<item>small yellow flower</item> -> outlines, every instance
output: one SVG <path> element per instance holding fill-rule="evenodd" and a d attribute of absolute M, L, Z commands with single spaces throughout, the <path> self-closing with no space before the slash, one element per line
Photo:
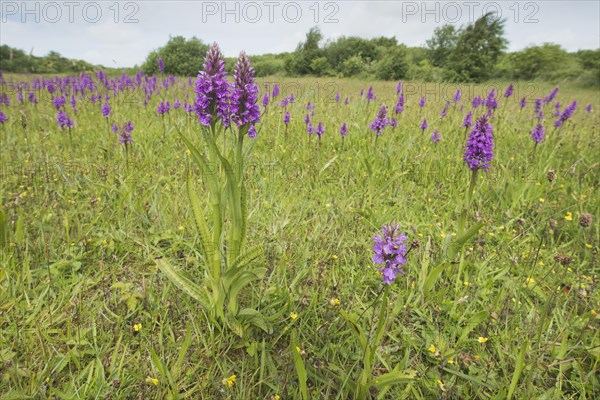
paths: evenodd
<path fill-rule="evenodd" d="M 133 328 L 135 332 L 139 332 L 142 328 L 142 324 L 141 323 L 138 323 L 134 324 Z"/>
<path fill-rule="evenodd" d="M 539 265 L 542 266 L 546 265 L 545 264 L 543 261 L 539 261 Z"/>
<path fill-rule="evenodd" d="M 446 236 L 445 232 L 441 231 L 443 232 L 440 232 L 440 236 L 441 238 L 445 238 Z"/>
<path fill-rule="evenodd" d="M 437 380 L 438 385 L 440 389 L 444 392 L 448 391 L 446 386 L 441 380 Z"/>
<path fill-rule="evenodd" d="M 186 155 L 189 156 L 192 154 L 190 150 L 188 150 L 190 149 L 186 150 Z"/>
<path fill-rule="evenodd" d="M 291 314 L 290 312 L 290 317 L 293 321 L 294 320 L 297 318 L 297 314 L 293 312 Z"/>
<path fill-rule="evenodd" d="M 437 350 L 434 344 L 432 344 L 428 349 L 428 351 L 432 353 L 436 353 L 436 349 Z"/>
<path fill-rule="evenodd" d="M 489 338 L 485 337 L 479 337 L 478 340 L 479 343 L 485 343 L 487 342 Z"/>
<path fill-rule="evenodd" d="M 565 217 L 566 220 L 568 221 L 572 221 L 573 219 L 572 213 L 571 212 L 567 212 L 566 216 Z"/>
<path fill-rule="evenodd" d="M 273 395 L 275 396 L 271 396 L 271 400 L 279 400 L 281 399 L 279 395 Z"/>
<path fill-rule="evenodd" d="M 420 237 L 423 237 L 423 234 L 422 233 L 418 233 L 419 238 Z"/>
<path fill-rule="evenodd" d="M 222 380 L 223 385 L 229 387 L 227 388 L 231 388 L 234 384 L 236 380 L 236 375 L 232 375 L 228 378 L 226 378 Z"/>
<path fill-rule="evenodd" d="M 183 231 L 184 230 L 184 226 L 182 225 L 181 224 L 178 228 L 179 231 Z"/>
<path fill-rule="evenodd" d="M 467 281 L 464 281 L 464 286 L 471 286 L 471 282 Z"/>
<path fill-rule="evenodd" d="M 544 203 L 545 201 L 545 199 L 544 198 L 540 198 L 539 201 L 540 203 Z"/>
<path fill-rule="evenodd" d="M 341 303 L 339 299 L 337 298 L 333 298 L 331 299 L 330 300 L 330 305 L 336 307 L 334 306 L 339 306 Z"/>
<path fill-rule="evenodd" d="M 333 256 L 332 254 L 332 259 L 337 260 L 338 258 L 338 256 L 334 254 Z"/>
<path fill-rule="evenodd" d="M 587 244 L 586 242 L 585 246 L 586 248 L 591 249 L 592 247 L 592 245 L 591 244 Z"/>
<path fill-rule="evenodd" d="M 581 200 L 583 201 L 587 199 L 587 195 L 583 194 L 581 194 L 580 197 Z"/>
<path fill-rule="evenodd" d="M 481 358 L 477 355 L 474 355 L 472 358 L 475 360 L 479 360 Z"/>
<path fill-rule="evenodd" d="M 534 278 L 529 277 L 529 278 L 526 279 L 526 284 L 531 284 L 535 283 L 535 282 Z"/>
<path fill-rule="evenodd" d="M 150 383 L 156 386 L 158 385 L 159 381 L 157 378 L 147 377 L 145 381 L 148 383 Z"/>
<path fill-rule="evenodd" d="M 595 317 L 597 316 L 597 312 L 595 310 L 591 310 L 591 315 Z"/>

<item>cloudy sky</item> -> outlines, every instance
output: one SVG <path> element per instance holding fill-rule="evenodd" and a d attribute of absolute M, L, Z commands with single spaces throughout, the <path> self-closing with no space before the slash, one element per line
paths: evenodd
<path fill-rule="evenodd" d="M 2 0 L 0 4 L 0 43 L 23 49 L 36 55 L 44 55 L 53 50 L 69 58 L 83 59 L 92 63 L 116 67 L 130 67 L 143 62 L 148 52 L 165 44 L 171 36 L 197 37 L 205 42 L 217 41 L 226 56 L 236 56 L 242 49 L 251 54 L 292 51 L 312 26 L 318 25 L 326 38 L 354 35 L 367 38 L 378 36 L 395 36 L 400 42 L 410 46 L 421 46 L 431 36 L 435 27 L 448 23 L 459 25 L 472 22 L 487 11 L 495 11 L 506 20 L 506 35 L 510 43 L 509 50 L 518 50 L 530 45 L 553 41 L 569 51 L 600 48 L 600 2 L 595 0 L 583 1 L 420 1 L 373 1 L 357 0 L 335 1 L 121 1 L 49 1 L 30 2 Z"/>

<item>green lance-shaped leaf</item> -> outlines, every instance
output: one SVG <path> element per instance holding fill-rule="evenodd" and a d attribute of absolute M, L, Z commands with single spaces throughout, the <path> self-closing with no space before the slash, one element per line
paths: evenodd
<path fill-rule="evenodd" d="M 229 313 L 234 315 L 237 314 L 238 308 L 238 303 L 237 298 L 238 294 L 244 287 L 253 282 L 259 280 L 263 278 L 266 272 L 266 268 L 257 268 L 251 271 L 244 270 L 239 273 L 232 282 L 226 282 L 229 283 L 229 289 L 227 292 L 229 300 L 228 303 L 228 309 Z M 224 281 L 224 286 L 226 283 Z"/>
<path fill-rule="evenodd" d="M 471 331 L 480 323 L 489 317 L 489 311 L 480 311 L 471 317 L 468 322 L 466 327 L 462 331 L 461 336 L 458 341 L 459 343 L 466 339 Z"/>
<path fill-rule="evenodd" d="M 256 259 L 262 255 L 263 251 L 261 246 L 256 246 L 251 248 L 245 253 L 239 256 L 232 265 L 230 265 L 228 269 L 224 274 L 224 279 L 231 279 L 244 268 Z"/>
<path fill-rule="evenodd" d="M 449 243 L 447 247 L 447 253 L 448 259 L 453 260 L 457 255 L 466 242 L 475 235 L 484 224 L 483 223 L 479 223 L 472 226 L 466 231 L 460 235 L 457 239 Z"/>
<path fill-rule="evenodd" d="M 439 277 L 444 270 L 445 269 L 451 265 L 452 264 L 446 263 L 444 263 L 432 269 L 429 273 L 424 283 L 423 288 L 423 292 L 426 293 L 430 291 L 434 286 Z"/>
<path fill-rule="evenodd" d="M 303 400 L 308 400 L 307 379 L 307 374 L 303 359 L 300 353 L 300 349 L 297 343 L 297 334 L 294 330 L 292 333 L 292 339 L 290 343 L 290 349 L 292 356 L 295 368 L 297 374 L 301 398 Z"/>
<path fill-rule="evenodd" d="M 268 334 L 272 333 L 272 328 L 271 326 L 260 312 L 256 310 L 248 308 L 241 310 L 237 315 L 237 319 L 243 322 L 257 327 L 261 329 Z"/>
<path fill-rule="evenodd" d="M 208 265 L 213 267 L 208 269 L 212 271 L 212 275 L 215 280 L 220 276 L 220 265 L 215 265 L 214 254 L 215 250 L 211 241 L 211 235 L 198 197 L 194 189 L 192 181 L 191 173 L 188 172 L 187 182 L 186 186 L 188 197 L 193 213 L 196 225 L 200 238 L 200 245 L 204 261 Z"/>
<path fill-rule="evenodd" d="M 211 311 L 211 309 L 208 297 L 206 293 L 203 289 L 181 273 L 176 271 L 166 259 L 162 258 L 158 259 L 154 259 L 160 270 L 165 274 L 170 281 L 183 291 L 199 302 L 202 308 L 207 311 Z"/>
<path fill-rule="evenodd" d="M 365 352 L 367 348 L 367 339 L 364 331 L 353 316 L 350 315 L 343 310 L 340 310 L 340 314 L 350 325 L 354 334 L 359 342 L 362 351 Z"/>
<path fill-rule="evenodd" d="M 525 359 L 528 346 L 528 340 L 524 341 L 517 359 L 517 363 L 513 375 L 509 389 L 509 392 L 507 396 L 507 399 L 511 400 L 517 385 L 525 364 Z"/>
<path fill-rule="evenodd" d="M 218 176 L 215 165 L 210 165 L 204 156 L 178 128 L 177 132 L 190 151 L 192 159 L 201 171 L 202 171 L 203 177 L 207 182 L 211 195 L 210 197 L 213 215 L 213 249 L 215 249 L 214 255 L 215 259 L 212 263 L 220 264 L 220 245 L 222 221 L 221 201 L 220 200 L 221 194 Z"/>
<path fill-rule="evenodd" d="M 369 386 L 373 386 L 379 390 L 381 390 L 389 386 L 396 384 L 409 382 L 415 378 L 418 372 L 414 370 L 396 371 L 395 370 L 388 373 L 379 376 L 373 379 L 369 384 Z"/>
<path fill-rule="evenodd" d="M 239 255 L 241 244 L 241 239 L 242 235 L 241 230 L 243 226 L 241 206 L 241 197 L 239 188 L 235 178 L 235 174 L 228 160 L 219 153 L 217 153 L 226 175 L 227 181 L 228 200 L 229 202 L 232 214 L 232 227 L 229 245 L 228 265 L 233 262 Z"/>

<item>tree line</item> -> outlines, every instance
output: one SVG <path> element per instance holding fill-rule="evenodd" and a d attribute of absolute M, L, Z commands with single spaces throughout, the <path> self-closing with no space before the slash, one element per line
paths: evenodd
<path fill-rule="evenodd" d="M 380 37 L 369 39 L 346 35 L 333 40 L 325 40 L 318 27 L 311 28 L 304 39 L 293 52 L 250 56 L 257 76 L 281 75 L 286 76 L 356 77 L 361 79 L 442 81 L 453 82 L 481 82 L 491 79 L 524 80 L 570 81 L 587 86 L 600 86 L 600 49 L 568 52 L 558 44 L 548 43 L 531 46 L 516 52 L 507 52 L 507 42 L 504 29 L 504 21 L 489 13 L 470 24 L 459 27 L 449 24 L 436 28 L 432 36 L 423 47 L 408 47 L 398 42 L 396 38 Z M 164 59 L 164 73 L 182 76 L 196 76 L 209 45 L 195 37 L 188 39 L 177 35 L 169 39 L 166 44 L 150 53 L 140 68 L 147 74 L 159 73 L 158 58 Z M 96 67 L 82 61 L 69 60 L 52 51 L 46 57 L 35 57 L 5 45 L 0 47 L 0 69 L 7 72 L 30 72 L 34 73 L 73 72 L 92 70 Z M 235 59 L 226 59 L 226 67 L 231 74 Z"/>

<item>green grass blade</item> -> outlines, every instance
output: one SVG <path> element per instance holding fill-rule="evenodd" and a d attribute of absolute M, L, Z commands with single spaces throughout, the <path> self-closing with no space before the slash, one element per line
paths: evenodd
<path fill-rule="evenodd" d="M 517 359 L 516 361 L 516 365 L 508 392 L 507 399 L 511 400 L 517 385 L 525 363 L 525 358 L 528 345 L 528 341 L 524 341 Z"/>

